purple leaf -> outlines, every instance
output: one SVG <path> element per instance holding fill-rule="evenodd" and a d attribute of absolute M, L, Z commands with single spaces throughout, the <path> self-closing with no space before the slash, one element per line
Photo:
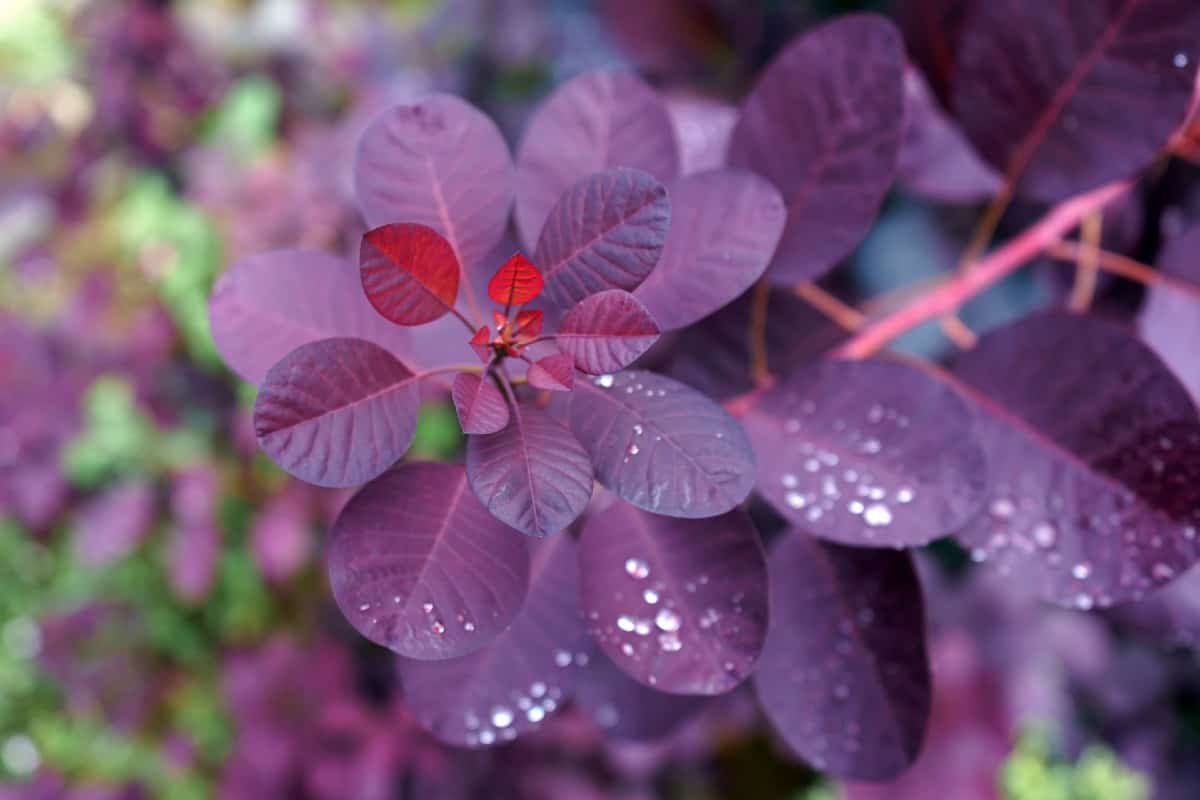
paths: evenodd
<path fill-rule="evenodd" d="M 922 75 L 912 66 L 905 71 L 904 83 L 908 118 L 898 163 L 899 181 L 910 191 L 918 195 L 948 202 L 974 202 L 993 196 L 1001 189 L 1002 178 L 994 169 L 981 160 L 954 121 L 941 109 Z"/>
<path fill-rule="evenodd" d="M 1004 3 L 975 2 L 964 19 L 953 82 L 953 108 L 966 133 L 982 156 L 997 169 L 1017 180 L 1020 193 L 1052 202 L 1138 171 L 1166 146 L 1169 136 L 1183 120 L 1189 104 L 1200 51 L 1200 6 L 1189 0 L 1130 0 L 1080 1 L 1049 4 L 1035 0 L 1014 0 Z"/>
<path fill-rule="evenodd" d="M 750 674 L 762 649 L 767 624 L 766 563 L 758 535 L 746 512 L 739 510 L 701 520 L 684 520 L 651 514 L 618 501 L 605 510 L 589 516 L 580 539 L 580 560 L 587 566 L 582 575 L 580 597 L 592 637 L 619 668 L 643 684 L 669 693 L 711 695 L 729 692 Z"/>
<path fill-rule="evenodd" d="M 538 545 L 534 553 L 528 597 L 511 626 L 483 648 L 467 656 L 440 662 L 401 661 L 399 667 L 406 705 L 423 727 L 448 744 L 473 747 L 509 741 L 538 727 L 572 695 L 579 670 L 573 666 L 576 655 L 591 648 L 577 598 L 578 570 L 575 542 L 568 536 L 559 536 Z M 512 539 L 524 545 L 519 536 Z"/>
<path fill-rule="evenodd" d="M 699 172 L 718 169 L 724 165 L 732 133 L 739 117 L 738 109 L 724 103 L 698 96 L 678 95 L 666 99 L 667 108 L 679 147 L 680 175 L 687 176 Z"/>
<path fill-rule="evenodd" d="M 130 479 L 103 492 L 83 506 L 76 517 L 74 547 L 83 562 L 96 566 L 105 565 L 124 557 L 134 550 L 144 537 L 153 521 L 155 510 L 155 488 L 146 480 Z"/>
<path fill-rule="evenodd" d="M 646 173 L 627 168 L 615 168 L 585 178 L 569 188 L 552 208 L 537 244 L 534 261 L 544 273 L 544 301 L 552 307 L 565 308 L 605 289 L 634 289 L 645 279 L 659 259 L 666 238 L 670 216 L 670 204 L 665 187 Z"/>
<path fill-rule="evenodd" d="M 659 96 L 632 73 L 613 71 L 594 71 L 578 76 L 557 89 L 532 115 L 518 150 L 515 218 L 520 237 L 528 249 L 537 242 L 552 208 L 569 188 L 588 175 L 616 166 L 634 167 L 664 182 L 672 180 L 678 173 L 677 146 L 670 119 Z"/>
<path fill-rule="evenodd" d="M 1200 306 L 1194 297 L 1170 288 L 1153 286 L 1147 287 L 1147 296 L 1139 315 L 1139 332 L 1164 360 L 1188 389 L 1193 399 L 1200 398 L 1200 360 L 1196 359 L 1194 343 L 1200 336 Z M 1159 255 L 1158 267 L 1168 275 L 1200 286 L 1200 225 L 1196 225 L 1171 239 L 1165 245 Z"/>
<path fill-rule="evenodd" d="M 531 536 L 544 537 L 562 530 L 585 510 L 592 493 L 592 466 L 587 453 L 571 433 L 543 412 L 527 405 L 513 410 L 513 420 L 504 430 L 493 434 L 469 437 L 466 455 L 466 469 L 473 492 L 496 518 Z"/>
<path fill-rule="evenodd" d="M 866 234 L 893 179 L 903 131 L 904 107 L 902 79 L 905 57 L 899 32 L 881 16 L 862 14 L 844 16 L 803 35 L 781 53 L 768 68 L 742 106 L 742 115 L 731 141 L 729 164 L 751 169 L 773 181 L 782 192 L 788 209 L 788 223 L 768 275 L 777 283 L 787 284 L 819 277 L 849 253 Z"/>
<path fill-rule="evenodd" d="M 755 470 L 752 449 L 740 425 L 720 407 L 701 394 L 673 380 L 649 372 L 630 370 L 579 382 L 571 397 L 570 426 L 593 460 L 598 481 L 633 505 L 654 513 L 687 518 L 711 517 L 729 511 L 742 502 L 753 488 Z"/>
<path fill-rule="evenodd" d="M 383 317 L 399 325 L 416 326 L 433 322 L 451 311 L 454 307 L 459 289 L 460 265 L 449 243 L 432 228 L 420 224 L 394 223 L 370 230 L 362 237 L 359 260 L 362 287 L 372 307 Z"/>
<path fill-rule="evenodd" d="M 481 648 L 509 627 L 524 601 L 529 579 L 529 558 L 525 540 L 488 514 L 469 490 L 464 470 L 457 465 L 409 462 L 369 483 L 349 502 L 334 524 L 327 557 L 331 588 L 342 614 L 363 636 L 402 655 L 423 660 L 456 658 Z"/>
<path fill-rule="evenodd" d="M 435 93 L 414 103 L 394 107 L 376 119 L 367 129 L 360 143 L 354 170 L 356 191 L 364 216 L 371 227 L 400 222 L 426 224 L 449 240 L 464 268 L 476 265 L 503 236 L 512 202 L 514 170 L 508 148 L 495 124 L 483 113 L 458 97 Z"/>
<path fill-rule="evenodd" d="M 556 353 L 540 359 L 529 365 L 527 372 L 527 379 L 531 387 L 544 390 L 570 392 L 574 384 L 575 369 L 570 356 L 563 353 Z"/>
<path fill-rule="evenodd" d="M 469 373 L 459 373 L 455 378 L 452 389 L 452 397 L 462 431 L 467 434 L 486 434 L 498 432 L 508 424 L 510 416 L 508 405 L 503 395 L 490 379 L 484 379 L 477 375 Z"/>
<path fill-rule="evenodd" d="M 763 178 L 740 170 L 714 170 L 679 179 L 669 186 L 672 219 L 663 253 L 653 271 L 634 293 L 664 330 L 682 328 L 708 315 L 734 300 L 756 282 L 770 262 L 786 223 L 786 210 L 779 192 Z"/>
<path fill-rule="evenodd" d="M 769 559 L 771 618 L 766 643 L 754 681 L 764 712 L 789 747 L 817 769 L 853 779 L 880 780 L 896 776 L 917 758 L 931 707 L 931 678 L 926 652 L 922 593 L 909 556 L 905 553 L 843 547 L 820 542 L 794 530 L 775 543 Z"/>
<path fill-rule="evenodd" d="M 913 62 L 928 79 L 929 86 L 941 104 L 946 106 L 955 65 L 955 59 L 964 18 L 973 4 L 962 0 L 906 0 L 896 5 L 896 16 L 907 46 L 908 53 Z"/>
<path fill-rule="evenodd" d="M 379 316 L 364 296 L 355 267 L 350 263 L 327 253 L 299 251 L 275 251 L 237 261 L 218 278 L 209 301 L 209 318 L 216 347 L 230 367 L 249 383 L 260 384 L 270 367 L 301 345 L 327 338 L 344 336 L 369 340 L 400 356 L 406 351 L 409 333 Z"/>
<path fill-rule="evenodd" d="M 670 694 L 649 688 L 627 676 L 601 651 L 593 644 L 590 652 L 577 654 L 577 662 L 582 666 L 583 674 L 577 678 L 575 703 L 593 719 L 606 736 L 637 741 L 660 739 L 673 732 L 712 701 L 704 696 Z"/>
<path fill-rule="evenodd" d="M 1031 316 L 982 337 L 977 347 L 961 357 L 955 373 L 977 391 L 978 433 L 988 455 L 991 487 L 985 511 L 958 535 L 975 559 L 1016 577 L 1051 601 L 1085 609 L 1134 599 L 1183 572 L 1200 557 L 1196 532 L 1200 522 L 1200 420 L 1186 391 L 1155 354 L 1119 326 L 1093 318 L 1052 311 Z"/>
<path fill-rule="evenodd" d="M 859 546 L 909 546 L 923 544 L 957 530 L 978 513 L 987 491 L 987 463 L 973 432 L 974 417 L 964 400 L 949 386 L 920 367 L 890 360 L 850 361 L 823 359 L 794 371 L 785 381 L 763 394 L 742 420 L 758 460 L 758 491 L 783 517 L 823 538 Z"/>
<path fill-rule="evenodd" d="M 555 335 L 555 342 L 562 351 L 571 357 L 576 367 L 585 373 L 598 374 L 618 371 L 632 363 L 655 343 L 659 335 L 658 325 L 635 296 L 619 289 L 611 289 L 591 295 L 569 310 L 564 316 Z"/>
<path fill-rule="evenodd" d="M 250 530 L 250 549 L 263 576 L 270 581 L 285 581 L 297 573 L 307 562 L 313 550 L 313 540 L 310 517 L 309 490 L 300 482 L 290 482 L 282 492 L 269 500 L 256 517 Z"/>
<path fill-rule="evenodd" d="M 409 448 L 415 428 L 419 401 L 418 382 L 406 366 L 378 345 L 360 339 L 328 339 L 304 345 L 286 356 L 268 372 L 254 405 L 254 426 L 260 445 L 275 462 L 297 478 L 324 487 L 349 487 L 365 483 L 388 469 Z"/>
<path fill-rule="evenodd" d="M 214 578 L 221 545 L 221 535 L 214 515 L 218 492 L 217 474 L 211 467 L 192 467 L 174 478 L 171 494 L 171 510 L 174 523 L 168 539 L 166 553 L 168 578 L 173 589 L 185 602 L 196 603 L 207 595 Z"/>

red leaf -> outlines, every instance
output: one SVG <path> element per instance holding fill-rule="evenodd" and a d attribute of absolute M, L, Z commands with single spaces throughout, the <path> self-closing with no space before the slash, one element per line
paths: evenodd
<path fill-rule="evenodd" d="M 488 284 L 488 296 L 495 302 L 506 305 L 519 305 L 530 301 L 540 293 L 543 286 L 543 278 L 536 266 L 520 253 L 515 253 L 501 265 Z"/>
<path fill-rule="evenodd" d="M 540 310 L 523 310 L 518 313 L 515 321 L 518 333 L 521 338 L 527 340 L 537 337 L 542 331 L 544 319 L 544 313 Z"/>
<path fill-rule="evenodd" d="M 458 293 L 459 263 L 451 245 L 433 229 L 423 225 L 407 223 L 395 223 L 369 230 L 363 237 L 360 253 L 360 272 L 363 288 L 372 306 L 387 319 L 402 325 L 421 325 L 436 320 L 452 310 Z"/>
<path fill-rule="evenodd" d="M 452 389 L 452 397 L 462 431 L 466 434 L 485 434 L 498 432 L 508 424 L 510 415 L 505 398 L 492 382 L 472 373 L 460 373 L 455 378 Z"/>
<path fill-rule="evenodd" d="M 526 375 L 531 387 L 552 391 L 570 391 L 573 387 L 574 369 L 571 357 L 561 352 L 541 359 L 530 365 Z"/>
<path fill-rule="evenodd" d="M 469 339 L 469 344 L 476 353 L 482 362 L 486 364 L 491 360 L 492 350 L 490 346 L 490 332 L 487 326 L 481 326 L 475 334 Z"/>

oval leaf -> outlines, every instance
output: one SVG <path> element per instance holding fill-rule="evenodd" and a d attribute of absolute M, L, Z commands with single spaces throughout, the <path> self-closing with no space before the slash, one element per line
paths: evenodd
<path fill-rule="evenodd" d="M 923 544 L 957 530 L 978 513 L 987 492 L 987 465 L 982 448 L 973 435 L 974 416 L 959 395 L 949 386 L 918 367 L 887 360 L 849 361 L 823 359 L 797 369 L 783 382 L 761 396 L 742 421 L 756 452 L 759 492 L 783 517 L 823 538 L 859 546 L 909 546 Z"/>
<path fill-rule="evenodd" d="M 528 248 L 537 242 L 552 208 L 569 188 L 591 174 L 616 166 L 634 167 L 664 182 L 674 179 L 678 171 L 677 145 L 670 120 L 661 98 L 632 73 L 616 71 L 593 71 L 579 76 L 561 86 L 542 103 L 530 119 L 518 151 L 515 220 L 522 240 Z"/>
<path fill-rule="evenodd" d="M 356 270 L 351 263 L 327 253 L 285 250 L 250 257 L 232 264 L 217 280 L 209 300 L 208 313 L 215 346 L 231 368 L 243 379 L 259 385 L 271 366 L 301 345 L 331 337 L 351 337 L 369 340 L 400 356 L 408 346 L 408 332 L 384 320 L 371 307 L 363 293 Z"/>
<path fill-rule="evenodd" d="M 585 510 L 592 493 L 592 465 L 587 453 L 571 433 L 544 413 L 527 405 L 513 410 L 513 419 L 508 427 L 498 433 L 468 438 L 466 468 L 473 491 L 495 517 L 531 536 L 544 537 L 564 529 Z"/>
<path fill-rule="evenodd" d="M 728 511 L 742 502 L 753 488 L 755 467 L 751 447 L 740 425 L 719 406 L 683 384 L 649 372 L 631 370 L 580 382 L 571 397 L 570 427 L 594 460 L 598 481 L 630 503 L 653 513 L 689 518 L 711 517 Z"/>
<path fill-rule="evenodd" d="M 552 209 L 537 244 L 535 260 L 545 274 L 545 301 L 553 307 L 565 308 L 605 289 L 635 289 L 657 264 L 665 241 L 670 217 L 670 204 L 664 186 L 645 173 L 626 168 L 617 168 L 589 176 L 571 187 Z"/>
<path fill-rule="evenodd" d="M 558 353 L 543 358 L 529 365 L 527 376 L 528 383 L 535 388 L 551 391 L 571 391 L 574 381 L 575 370 L 570 357 L 562 353 Z"/>
<path fill-rule="evenodd" d="M 371 227 L 400 222 L 425 224 L 449 240 L 462 264 L 468 269 L 483 259 L 504 234 L 513 197 L 513 166 L 507 146 L 495 124 L 483 113 L 458 97 L 436 93 L 416 102 L 395 107 L 374 120 L 362 137 L 354 166 L 355 188 L 364 216 Z"/>
<path fill-rule="evenodd" d="M 768 274 L 774 282 L 787 284 L 819 277 L 849 253 L 865 236 L 894 177 L 904 122 L 903 74 L 905 55 L 901 38 L 892 24 L 873 14 L 847 15 L 805 34 L 783 51 L 767 69 L 743 104 L 741 117 L 731 140 L 729 164 L 746 167 L 770 179 L 782 191 L 788 210 L 788 223 Z"/>
<path fill-rule="evenodd" d="M 455 378 L 452 389 L 452 397 L 462 431 L 467 434 L 486 434 L 498 432 L 508 424 L 510 415 L 507 403 L 501 391 L 489 380 L 470 373 L 459 373 Z"/>
<path fill-rule="evenodd" d="M 363 237 L 360 252 L 360 274 L 363 289 L 372 307 L 388 320 L 401 325 L 421 325 L 434 321 L 452 310 L 457 297 L 460 269 L 453 250 L 445 239 L 431 228 L 420 224 L 396 223 L 369 230 Z"/>
<path fill-rule="evenodd" d="M 529 580 L 529 556 L 524 538 L 489 515 L 469 490 L 464 470 L 458 465 L 425 462 L 404 464 L 367 485 L 350 500 L 333 525 L 327 559 L 332 592 L 344 616 L 363 636 L 406 657 L 421 659 L 445 659 L 463 656 L 482 647 L 509 627 L 523 603 Z"/>
<path fill-rule="evenodd" d="M 574 659 L 590 647 L 578 601 L 578 569 L 575 543 L 569 536 L 560 536 L 542 543 L 534 553 L 528 597 L 511 626 L 482 649 L 464 657 L 440 662 L 401 660 L 399 667 L 406 707 L 420 724 L 444 742 L 459 746 L 477 747 L 506 742 L 537 728 L 572 695 L 579 672 Z M 506 535 L 521 542 L 510 530 Z"/>
<path fill-rule="evenodd" d="M 587 567 L 582 576 L 580 598 L 593 638 L 618 667 L 639 682 L 662 691 L 681 694 L 715 695 L 730 691 L 751 673 L 763 646 L 767 620 L 766 565 L 759 537 L 748 515 L 740 510 L 701 520 L 684 520 L 651 514 L 618 501 L 605 510 L 589 516 L 580 539 L 580 558 Z"/>
<path fill-rule="evenodd" d="M 754 682 L 764 713 L 789 747 L 817 769 L 852 779 L 883 780 L 899 774 L 916 759 L 931 709 L 931 679 L 926 651 L 922 593 L 910 558 L 906 553 L 842 547 L 819 542 L 795 530 L 778 541 L 769 557 L 771 622 Z"/>
<path fill-rule="evenodd" d="M 976 391 L 979 433 L 989 458 L 991 489 L 985 511 L 959 534 L 963 543 L 972 550 L 972 558 L 1012 574 L 1051 601 L 1084 609 L 1130 600 L 1186 571 L 1200 556 L 1200 420 L 1185 389 L 1151 350 L 1116 325 L 1093 318 L 1055 312 L 1034 315 L 986 335 L 958 364 L 955 373 Z"/>
<path fill-rule="evenodd" d="M 1190 0 L 1131 0 L 1048 4 L 1034 0 L 973 4 L 964 21 L 952 86 L 954 112 L 979 153 L 998 170 L 1017 179 L 1020 193 L 1053 202 L 1136 172 L 1162 150 L 1187 111 L 1200 54 L 1200 6 Z"/>
<path fill-rule="evenodd" d="M 656 267 L 634 293 L 664 330 L 682 328 L 709 315 L 735 299 L 756 282 L 770 262 L 786 223 L 786 209 L 778 191 L 761 177 L 739 170 L 714 170 L 679 179 L 669 186 L 672 222 L 662 254 Z"/>
<path fill-rule="evenodd" d="M 555 335 L 555 343 L 564 353 L 568 354 L 580 370 L 592 374 L 599 374 L 619 371 L 633 362 L 658 340 L 659 328 L 637 297 L 621 290 L 615 289 L 597 293 L 588 297 L 565 314 Z"/>
<path fill-rule="evenodd" d="M 516 253 L 505 261 L 488 282 L 488 295 L 491 300 L 502 305 L 520 305 L 533 299 L 541 292 L 544 282 L 540 271 L 522 254 Z"/>
<path fill-rule="evenodd" d="M 268 371 L 254 406 L 254 430 L 264 451 L 289 473 L 312 484 L 329 487 L 350 487 L 365 483 L 384 472 L 407 451 L 414 434 L 419 403 L 418 382 L 406 366 L 381 347 L 360 339 L 327 339 L 298 347 Z"/>
<path fill-rule="evenodd" d="M 575 704 L 589 715 L 606 736 L 618 739 L 640 741 L 660 739 L 669 735 L 713 701 L 705 696 L 671 694 L 649 688 L 627 676 L 593 643 L 587 652 L 577 654 L 576 661 L 582 669 L 582 674 L 577 678 Z"/>

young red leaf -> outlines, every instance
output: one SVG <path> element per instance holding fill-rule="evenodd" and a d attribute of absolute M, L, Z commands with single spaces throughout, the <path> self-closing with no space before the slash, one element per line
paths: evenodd
<path fill-rule="evenodd" d="M 530 309 L 518 312 L 515 322 L 520 339 L 527 340 L 535 338 L 542 332 L 544 320 L 544 312 L 540 310 Z"/>
<path fill-rule="evenodd" d="M 387 319 L 401 325 L 420 325 L 436 320 L 453 309 L 457 297 L 460 271 L 458 261 L 449 243 L 433 229 L 423 225 L 407 223 L 395 223 L 370 230 L 363 237 L 360 252 L 360 273 L 363 288 L 372 306 Z"/>
<path fill-rule="evenodd" d="M 618 667 L 636 680 L 660 691 L 683 694 L 715 695 L 730 691 L 751 673 L 763 646 L 767 623 L 767 569 L 761 543 L 748 515 L 740 510 L 701 520 L 685 520 L 651 514 L 619 501 L 587 519 L 580 541 L 580 560 L 585 565 L 579 596 L 593 638 Z"/>
<path fill-rule="evenodd" d="M 452 388 L 452 397 L 462 431 L 466 434 L 485 434 L 494 433 L 501 430 L 508 424 L 510 416 L 508 405 L 502 393 L 490 380 L 471 373 L 459 373 L 455 378 Z"/>
<path fill-rule="evenodd" d="M 670 216 L 670 204 L 665 187 L 646 173 L 627 168 L 617 168 L 589 176 L 569 188 L 552 209 L 537 244 L 535 260 L 545 274 L 545 303 L 554 308 L 566 308 L 597 292 L 612 288 L 633 290 L 645 279 L 659 259 L 666 237 Z"/>
<path fill-rule="evenodd" d="M 906 59 L 900 35 L 891 23 L 876 14 L 846 15 L 802 35 L 771 63 L 746 100 L 730 145 L 729 164 L 747 168 L 775 182 L 788 206 L 788 223 L 768 275 L 774 282 L 788 285 L 820 276 L 848 254 L 865 236 L 894 177 L 904 122 L 903 71 Z"/>
<path fill-rule="evenodd" d="M 615 373 L 629 365 L 653 345 L 659 335 L 659 328 L 640 301 L 633 295 L 617 288 L 591 295 L 569 310 L 563 318 L 555 335 L 555 342 L 563 353 L 569 355 L 579 369 L 590 374 Z"/>
<path fill-rule="evenodd" d="M 470 268 L 482 261 L 505 233 L 513 196 L 513 168 L 509 150 L 499 130 L 488 116 L 456 96 L 433 94 L 415 102 L 394 107 L 375 119 L 362 136 L 354 168 L 355 188 L 364 216 L 371 227 L 400 221 L 428 225 L 448 239 L 463 267 Z"/>
<path fill-rule="evenodd" d="M 577 518 L 586 508 L 592 492 L 592 465 L 587 453 L 571 433 L 541 411 L 527 405 L 513 410 L 513 422 L 498 433 L 469 437 L 466 455 L 466 469 L 473 491 L 495 517 L 531 536 L 544 537 L 562 530 Z"/>
<path fill-rule="evenodd" d="M 349 262 L 330 254 L 315 251 L 281 250 L 252 256 L 234 263 L 217 279 L 207 307 L 214 343 L 227 364 L 245 380 L 259 385 L 272 365 L 303 344 L 331 337 L 352 337 L 370 340 L 401 357 L 409 345 L 409 332 L 386 321 L 373 311 Z"/>
<path fill-rule="evenodd" d="M 408 450 L 415 428 L 419 402 L 418 382 L 407 367 L 384 349 L 364 340 L 346 338 L 321 340 L 298 347 L 269 370 L 253 407 L 255 432 L 264 451 L 286 471 L 307 482 L 326 487 L 350 487 L 365 483 L 391 467 Z"/>
<path fill-rule="evenodd" d="M 482 363 L 487 364 L 492 360 L 493 352 L 491 345 L 491 336 L 489 328 L 486 325 L 479 328 L 469 341 L 469 345 L 479 358 Z"/>
<path fill-rule="evenodd" d="M 463 656 L 484 646 L 509 627 L 524 601 L 529 580 L 529 556 L 524 538 L 489 515 L 470 491 L 462 466 L 422 461 L 403 465 L 365 486 L 344 508 L 333 527 L 328 553 L 328 567 L 332 592 L 345 618 L 365 637 L 402 655 L 419 659 L 445 659 Z"/>
<path fill-rule="evenodd" d="M 753 681 L 765 715 L 789 747 L 816 768 L 845 778 L 883 780 L 899 774 L 917 758 L 931 709 L 931 677 L 925 645 L 923 597 L 908 553 L 852 548 L 820 543 L 799 531 L 789 532 L 776 542 L 769 559 L 771 618 L 765 646 Z"/>
<path fill-rule="evenodd" d="M 664 182 L 674 179 L 678 171 L 677 145 L 670 121 L 659 95 L 630 72 L 594 71 L 579 76 L 559 87 L 534 111 L 519 145 L 515 218 L 520 235 L 527 248 L 536 244 L 552 208 L 569 188 L 589 175 L 611 167 L 622 166 L 634 167 Z"/>
<path fill-rule="evenodd" d="M 505 306 L 520 305 L 533 299 L 541 292 L 543 285 L 543 278 L 536 266 L 520 253 L 515 253 L 503 263 L 490 280 L 488 284 L 488 295 L 495 302 Z"/>
<path fill-rule="evenodd" d="M 570 399 L 570 427 L 591 456 L 598 480 L 628 502 L 653 513 L 688 518 L 715 516 L 733 509 L 747 497 L 754 485 L 754 459 L 750 444 L 737 421 L 708 398 L 682 384 L 650 372 L 631 370 L 579 382 Z"/>
<path fill-rule="evenodd" d="M 568 392 L 572 389 L 574 382 L 575 369 L 570 356 L 562 353 L 557 353 L 545 357 L 529 365 L 527 373 L 528 383 L 535 388 L 544 390 Z"/>
<path fill-rule="evenodd" d="M 578 562 L 575 542 L 570 536 L 556 536 L 540 544 L 534 552 L 527 598 L 511 626 L 482 649 L 461 658 L 437 662 L 400 660 L 399 667 L 406 709 L 437 738 L 452 745 L 474 747 L 501 744 L 536 729 L 571 698 L 582 672 L 574 665 L 575 656 L 591 649 L 578 599 Z"/>
<path fill-rule="evenodd" d="M 1020 193 L 1046 201 L 1055 201 L 1138 171 L 1162 151 L 1188 109 L 1200 56 L 1200 5 L 1191 0 L 1135 0 L 1047 3 L 1037 0 L 1014 0 L 1004 3 L 986 2 L 972 3 L 964 21 L 952 85 L 953 109 L 978 152 L 997 169 L 1017 178 Z"/>

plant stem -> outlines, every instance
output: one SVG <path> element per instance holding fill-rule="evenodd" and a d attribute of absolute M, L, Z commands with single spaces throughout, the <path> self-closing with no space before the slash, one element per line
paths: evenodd
<path fill-rule="evenodd" d="M 857 331 L 863 327 L 867 319 L 865 315 L 857 309 L 845 303 L 840 299 L 812 282 L 801 282 L 793 286 L 793 293 L 841 327 L 851 332 Z"/>
<path fill-rule="evenodd" d="M 480 374 L 484 371 L 481 366 L 468 364 L 466 365 L 452 365 L 434 368 L 421 372 L 415 376 L 419 379 L 423 379 L 431 376 L 451 372 L 464 372 L 476 374 Z"/>
<path fill-rule="evenodd" d="M 1200 300 L 1200 286 L 1164 273 L 1152 267 L 1120 254 L 1098 249 L 1095 254 L 1097 266 L 1102 270 L 1150 286 L 1157 286 L 1191 296 Z M 1074 261 L 1078 259 L 1084 246 L 1076 242 L 1064 241 L 1050 246 L 1047 250 L 1048 255 L 1061 261 Z"/>
<path fill-rule="evenodd" d="M 996 282 L 1014 272 L 1039 253 L 1056 243 L 1088 214 L 1100 209 L 1129 189 L 1130 182 L 1117 181 L 1071 198 L 1054 207 L 1035 224 L 975 264 L 973 269 L 962 271 L 949 281 L 911 304 L 873 322 L 852 338 L 833 351 L 835 355 L 848 358 L 864 358 L 876 352 L 898 336 L 924 322 L 955 311 L 960 305 Z"/>
<path fill-rule="evenodd" d="M 1098 267 L 1098 254 L 1101 240 L 1102 224 L 1102 213 L 1098 211 L 1088 215 L 1082 220 L 1081 227 L 1080 246 L 1077 253 L 1075 278 L 1068 305 L 1071 310 L 1080 313 L 1087 311 L 1093 301 L 1096 287 Z"/>
<path fill-rule="evenodd" d="M 748 348 L 751 362 L 750 367 L 751 378 L 757 387 L 769 383 L 771 379 L 768 361 L 766 337 L 767 314 L 770 295 L 770 285 L 766 279 L 762 279 L 754 286 L 748 326 Z"/>

